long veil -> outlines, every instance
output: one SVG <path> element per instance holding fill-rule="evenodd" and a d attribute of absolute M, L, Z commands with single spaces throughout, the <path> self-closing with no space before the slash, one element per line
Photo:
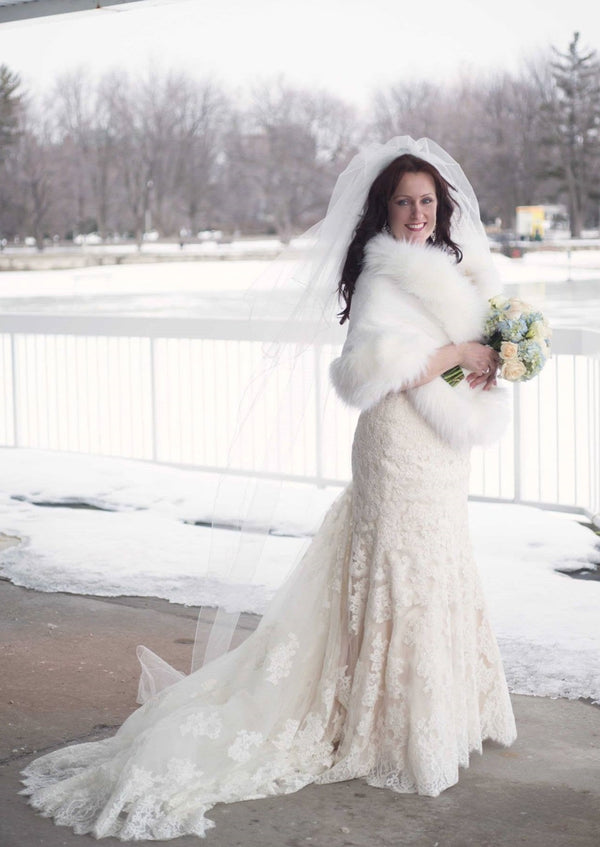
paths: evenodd
<path fill-rule="evenodd" d="M 339 311 L 336 289 L 347 249 L 361 215 L 369 187 L 380 171 L 396 157 L 409 152 L 432 163 L 453 187 L 460 212 L 453 224 L 452 236 L 458 243 L 475 240 L 489 250 L 474 191 L 458 163 L 432 139 L 398 136 L 384 144 L 372 143 L 361 149 L 338 178 L 324 219 L 292 242 L 242 296 L 246 322 L 244 328 L 243 373 L 238 374 L 240 393 L 238 408 L 230 412 L 236 421 L 216 490 L 211 519 L 211 541 L 208 568 L 203 568 L 203 577 L 218 587 L 219 605 L 200 608 L 191 672 L 230 650 L 241 612 L 256 608 L 253 595 L 269 552 L 273 534 L 281 531 L 278 511 L 293 485 L 293 507 L 299 517 L 314 515 L 319 489 L 348 477 L 348 457 L 340 456 L 339 428 L 350 428 L 353 414 L 342 410 L 330 387 L 328 368 L 346 334 L 336 318 Z M 141 702 L 183 676 L 146 648 L 138 648 L 142 671 L 138 698 Z M 311 540 L 305 536 L 304 543 L 293 546 L 286 555 L 279 547 L 277 565 L 283 579 L 293 568 Z M 299 521 L 305 534 L 307 521 Z"/>

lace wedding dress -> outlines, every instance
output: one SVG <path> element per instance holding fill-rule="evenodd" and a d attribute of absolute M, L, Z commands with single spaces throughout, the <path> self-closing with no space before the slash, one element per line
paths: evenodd
<path fill-rule="evenodd" d="M 205 814 L 216 804 L 293 792 L 308 784 L 362 778 L 374 786 L 434 796 L 457 782 L 459 766 L 468 766 L 470 751 L 479 750 L 485 737 L 509 746 L 517 734 L 498 649 L 487 616 L 469 539 L 467 505 L 469 457 L 441 440 L 401 393 L 390 393 L 373 408 L 360 414 L 353 446 L 353 481 L 334 502 L 303 559 L 278 592 L 257 629 L 241 646 L 159 693 L 131 715 L 112 739 L 64 748 L 37 759 L 25 771 L 26 792 L 37 809 L 80 833 L 133 839 L 169 839 L 185 834 L 204 835 L 214 824 Z"/>

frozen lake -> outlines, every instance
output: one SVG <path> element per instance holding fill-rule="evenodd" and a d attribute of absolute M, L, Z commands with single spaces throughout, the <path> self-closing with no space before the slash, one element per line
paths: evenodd
<path fill-rule="evenodd" d="M 239 301 L 241 292 L 249 288 L 270 263 L 266 261 L 237 260 L 229 261 L 205 261 L 93 267 L 73 270 L 10 272 L 0 273 L 0 310 L 5 313 L 122 315 L 215 318 L 238 318 L 245 316 L 245 309 Z M 509 295 L 518 296 L 536 305 L 544 311 L 553 326 L 600 329 L 600 250 L 572 251 L 570 260 L 567 251 L 529 253 L 521 259 L 510 259 L 495 253 L 494 259 Z M 285 297 L 279 294 L 281 309 L 285 314 Z"/>

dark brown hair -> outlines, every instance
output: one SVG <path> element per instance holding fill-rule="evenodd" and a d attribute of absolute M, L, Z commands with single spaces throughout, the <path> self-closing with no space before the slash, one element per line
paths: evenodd
<path fill-rule="evenodd" d="M 355 230 L 347 252 L 338 288 L 338 297 L 345 302 L 345 308 L 338 315 L 341 325 L 349 318 L 351 302 L 357 278 L 362 270 L 365 246 L 370 239 L 384 229 L 388 221 L 388 204 L 404 174 L 425 172 L 434 179 L 437 201 L 436 223 L 434 235 L 427 240 L 427 244 L 431 244 L 453 254 L 458 264 L 462 259 L 462 252 L 457 244 L 450 238 L 450 225 L 452 216 L 459 207 L 450 192 L 455 189 L 439 172 L 432 164 L 411 154 L 404 154 L 396 158 L 381 171 L 370 187 L 362 216 Z"/>

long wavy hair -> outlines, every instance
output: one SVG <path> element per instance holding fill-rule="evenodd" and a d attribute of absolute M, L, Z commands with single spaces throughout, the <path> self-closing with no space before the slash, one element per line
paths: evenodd
<path fill-rule="evenodd" d="M 450 193 L 454 188 L 439 172 L 434 166 L 425 160 L 411 154 L 404 154 L 397 157 L 380 172 L 370 187 L 363 212 L 347 251 L 338 288 L 339 299 L 344 302 L 345 307 L 338 315 L 341 325 L 349 318 L 351 303 L 356 281 L 363 267 L 364 253 L 367 242 L 386 227 L 388 223 L 388 204 L 405 173 L 427 173 L 434 179 L 437 201 L 436 223 L 434 233 L 426 242 L 454 255 L 458 264 L 462 260 L 463 254 L 459 247 L 450 237 L 451 218 L 459 206 Z"/>

